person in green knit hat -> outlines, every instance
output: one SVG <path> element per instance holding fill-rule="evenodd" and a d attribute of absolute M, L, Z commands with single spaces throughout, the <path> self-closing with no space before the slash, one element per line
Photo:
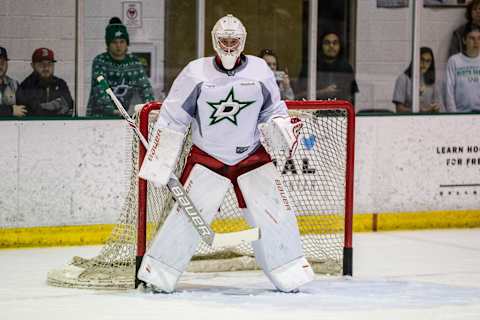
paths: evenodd
<path fill-rule="evenodd" d="M 104 76 L 115 94 L 131 115 L 134 112 L 133 107 L 137 104 L 155 100 L 152 88 L 143 66 L 140 62 L 138 58 L 131 54 L 127 53 L 129 44 L 129 37 L 126 26 L 122 24 L 121 20 L 116 17 L 112 17 L 106 29 L 105 36 L 107 51 L 96 56 L 93 61 L 92 67 L 91 90 L 87 108 L 87 116 L 98 116 L 119 115 L 118 111 L 108 95 L 101 89 L 96 80 L 98 76 Z"/>

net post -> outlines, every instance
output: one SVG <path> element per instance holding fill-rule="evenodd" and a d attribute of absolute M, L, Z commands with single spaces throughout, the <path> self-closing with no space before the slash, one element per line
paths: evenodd
<path fill-rule="evenodd" d="M 147 181 L 139 177 L 138 182 L 138 206 L 137 229 L 137 241 L 135 263 L 135 289 L 142 282 L 136 277 L 146 250 L 147 219 Z M 139 129 L 141 133 L 148 142 L 148 134 L 149 116 L 151 111 L 159 108 L 160 104 L 159 102 L 150 102 L 143 106 L 139 114 Z M 139 171 L 146 154 L 146 149 L 139 140 L 138 147 L 139 145 L 138 171 Z"/>
<path fill-rule="evenodd" d="M 353 267 L 353 260 L 352 262 L 353 256 L 353 250 L 350 246 L 350 248 L 344 247 L 343 252 L 343 276 L 352 276 L 353 274 L 352 265 Z"/>
<path fill-rule="evenodd" d="M 353 224 L 353 212 L 354 190 L 354 173 L 355 133 L 355 112 L 354 107 L 350 101 L 344 100 L 328 100 L 326 101 L 316 101 L 286 102 L 287 106 L 296 104 L 300 104 L 302 109 L 311 110 L 315 110 L 318 105 L 321 104 L 323 110 L 344 109 L 347 115 L 347 129 L 346 162 L 347 169 L 345 173 L 345 208 L 344 231 L 343 266 L 342 270 L 344 275 L 353 276 L 353 246 L 352 242 Z"/>
<path fill-rule="evenodd" d="M 353 276 L 353 246 L 352 242 L 353 224 L 354 181 L 354 164 L 355 142 L 355 111 L 353 105 L 348 101 L 343 101 L 346 107 L 347 117 L 347 143 L 346 160 L 347 166 L 345 184 L 345 217 L 344 236 L 345 240 L 344 245 L 343 275 Z"/>

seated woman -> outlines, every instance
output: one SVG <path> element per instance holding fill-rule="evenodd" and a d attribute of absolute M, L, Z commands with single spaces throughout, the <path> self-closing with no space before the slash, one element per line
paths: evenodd
<path fill-rule="evenodd" d="M 419 102 L 420 106 L 420 112 L 439 112 L 442 106 L 440 90 L 439 89 L 435 82 L 435 64 L 433 52 L 429 47 L 421 47 L 420 52 L 420 85 L 419 92 L 420 98 Z M 395 85 L 392 102 L 395 104 L 397 113 L 408 112 L 412 112 L 412 62 L 410 65 L 397 79 Z"/>
<path fill-rule="evenodd" d="M 278 59 L 276 55 L 272 50 L 268 49 L 263 49 L 260 54 L 259 57 L 265 60 L 267 64 L 274 73 L 278 85 L 280 90 L 282 100 L 294 100 L 295 96 L 292 88 L 290 84 L 290 81 L 286 67 L 284 71 L 278 70 Z"/>

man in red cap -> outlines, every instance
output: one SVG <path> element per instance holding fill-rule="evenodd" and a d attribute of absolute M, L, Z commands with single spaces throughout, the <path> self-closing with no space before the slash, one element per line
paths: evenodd
<path fill-rule="evenodd" d="M 7 51 L 4 47 L 0 47 L 0 116 L 14 116 L 21 117 L 26 114 L 26 110 L 25 106 L 19 105 L 16 104 L 15 93 L 18 87 L 18 82 L 14 79 L 10 78 L 7 74 L 8 68 L 8 60 L 9 62 Z"/>
<path fill-rule="evenodd" d="M 73 107 L 73 100 L 67 85 L 64 80 L 54 76 L 54 65 L 56 61 L 54 58 L 54 53 L 51 49 L 45 48 L 37 48 L 32 55 L 32 64 L 33 71 L 19 86 L 16 96 L 17 104 L 21 104 L 26 106 L 28 116 L 42 116 L 65 115 L 72 115 Z"/>

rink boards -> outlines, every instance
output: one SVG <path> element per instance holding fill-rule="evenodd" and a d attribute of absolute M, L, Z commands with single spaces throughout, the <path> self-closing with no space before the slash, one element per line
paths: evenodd
<path fill-rule="evenodd" d="M 114 223 L 128 187 L 127 179 L 130 168 L 130 133 L 122 120 L 56 121 L 41 121 L 0 121 L 2 153 L 0 154 L 2 182 L 0 186 L 0 246 L 48 244 L 55 243 L 73 244 L 102 242 Z M 439 115 L 431 116 L 357 117 L 356 139 L 354 229 L 358 231 L 415 228 L 480 227 L 480 137 L 474 132 L 480 132 L 480 115 Z"/>

